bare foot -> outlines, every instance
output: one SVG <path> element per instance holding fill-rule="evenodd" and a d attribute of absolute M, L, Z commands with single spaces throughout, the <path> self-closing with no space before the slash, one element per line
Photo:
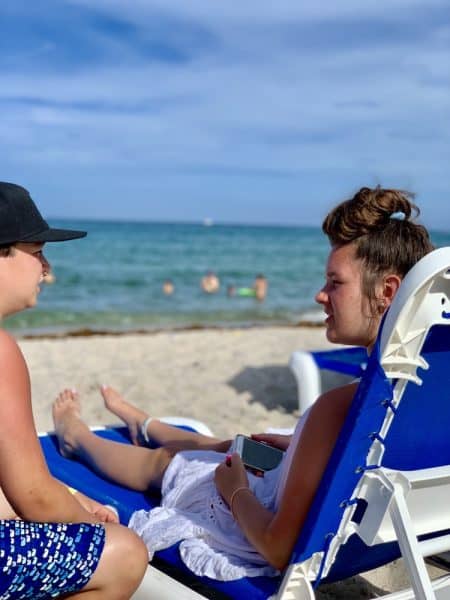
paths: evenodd
<path fill-rule="evenodd" d="M 105 407 L 122 420 L 127 425 L 132 443 L 135 445 L 147 445 L 141 430 L 143 424 L 148 417 L 148 414 L 127 402 L 116 390 L 103 384 L 100 389 L 102 395 L 104 399 Z"/>
<path fill-rule="evenodd" d="M 55 430 L 58 440 L 60 452 L 64 457 L 69 458 L 75 455 L 78 447 L 77 438 L 79 434 L 88 429 L 87 425 L 81 420 L 80 401 L 77 393 L 71 390 L 65 389 L 58 396 L 53 404 L 52 411 Z"/>

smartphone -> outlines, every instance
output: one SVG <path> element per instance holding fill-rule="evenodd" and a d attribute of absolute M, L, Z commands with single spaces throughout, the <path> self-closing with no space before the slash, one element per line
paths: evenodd
<path fill-rule="evenodd" d="M 241 457 L 244 464 L 248 467 L 261 471 L 266 471 L 271 470 L 278 466 L 283 456 L 284 452 L 279 449 L 269 445 L 252 439 L 246 436 L 240 434 L 236 436 L 234 446 L 235 450 Z"/>

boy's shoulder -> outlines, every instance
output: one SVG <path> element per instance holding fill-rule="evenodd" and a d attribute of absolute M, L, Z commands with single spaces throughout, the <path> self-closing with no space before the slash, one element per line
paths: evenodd
<path fill-rule="evenodd" d="M 24 356 L 15 338 L 9 333 L 4 330 L 0 329 L 0 387 L 7 385 L 12 381 L 21 381 L 25 382 L 29 380 L 28 370 Z"/>
<path fill-rule="evenodd" d="M 17 353 L 21 354 L 20 349 L 16 340 L 11 334 L 4 330 L 0 328 L 0 356 L 4 356 L 3 357 L 11 355 L 11 353 L 15 354 Z"/>

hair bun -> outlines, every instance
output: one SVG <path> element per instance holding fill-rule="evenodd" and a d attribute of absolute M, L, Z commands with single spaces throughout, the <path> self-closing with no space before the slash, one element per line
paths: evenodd
<path fill-rule="evenodd" d="M 412 202 L 413 194 L 402 190 L 377 188 L 362 187 L 352 198 L 339 204 L 325 218 L 322 228 L 333 246 L 339 246 L 355 242 L 356 250 L 356 257 L 362 259 L 366 267 L 373 275 L 390 270 L 403 277 L 413 264 L 425 254 L 433 249 L 427 230 L 424 226 L 413 221 L 413 217 L 419 215 L 419 208 Z"/>
<path fill-rule="evenodd" d="M 374 188 L 363 187 L 352 198 L 341 203 L 328 215 L 323 224 L 323 230 L 334 244 L 348 243 L 372 232 L 382 231 L 389 225 L 399 227 L 394 223 L 410 222 L 411 216 L 418 216 L 420 212 L 418 207 L 412 202 L 413 194 L 407 191 L 392 189 L 385 189 L 378 186 Z"/>

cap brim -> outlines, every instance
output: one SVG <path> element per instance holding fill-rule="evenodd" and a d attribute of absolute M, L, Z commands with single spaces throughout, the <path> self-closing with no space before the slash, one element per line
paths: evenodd
<path fill-rule="evenodd" d="M 50 228 L 39 233 L 35 234 L 31 236 L 27 236 L 26 239 L 19 240 L 25 242 L 53 242 L 66 241 L 81 238 L 86 236 L 88 232 L 74 230 L 62 229 Z"/>

